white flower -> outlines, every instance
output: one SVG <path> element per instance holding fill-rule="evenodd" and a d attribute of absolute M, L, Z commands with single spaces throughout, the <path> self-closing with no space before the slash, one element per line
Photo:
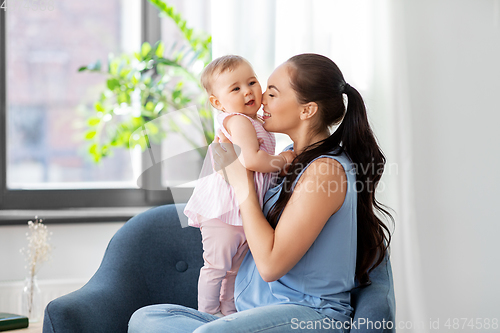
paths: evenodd
<path fill-rule="evenodd" d="M 50 238 L 50 234 L 47 229 L 42 220 L 35 216 L 35 222 L 28 220 L 29 232 L 27 233 L 28 247 L 20 250 L 25 256 L 28 263 L 27 267 L 31 276 L 35 276 L 39 269 L 42 263 L 48 260 L 52 247 L 49 242 Z"/>

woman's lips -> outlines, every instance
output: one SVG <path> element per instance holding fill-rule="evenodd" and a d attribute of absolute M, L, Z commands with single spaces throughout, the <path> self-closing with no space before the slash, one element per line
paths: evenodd
<path fill-rule="evenodd" d="M 271 114 L 265 111 L 263 113 L 263 118 L 264 120 L 270 118 L 271 116 Z"/>

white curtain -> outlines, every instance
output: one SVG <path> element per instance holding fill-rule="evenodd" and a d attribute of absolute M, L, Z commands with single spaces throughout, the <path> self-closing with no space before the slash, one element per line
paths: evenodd
<path fill-rule="evenodd" d="M 308 52 L 319 53 L 329 57 L 340 67 L 347 82 L 360 91 L 366 102 L 371 123 L 388 160 L 386 172 L 379 187 L 379 199 L 393 209 L 396 221 L 391 250 L 391 257 L 395 286 L 398 322 L 422 323 L 429 321 L 424 306 L 417 232 L 416 227 L 412 178 L 411 126 L 409 122 L 410 108 L 406 69 L 404 39 L 404 22 L 400 0 L 267 0 L 242 1 L 224 0 L 211 0 L 212 18 L 213 58 L 229 53 L 242 55 L 251 62 L 263 86 L 274 68 L 296 54 Z M 289 142 L 286 138 L 280 137 L 278 149 Z M 426 328 L 421 328 L 419 332 L 426 332 Z"/>

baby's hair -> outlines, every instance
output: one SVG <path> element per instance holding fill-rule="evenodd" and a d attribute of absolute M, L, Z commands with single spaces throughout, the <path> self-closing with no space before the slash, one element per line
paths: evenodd
<path fill-rule="evenodd" d="M 213 93 L 213 89 L 212 85 L 214 76 L 219 75 L 227 71 L 231 71 L 237 68 L 240 64 L 244 62 L 248 63 L 248 61 L 242 57 L 237 55 L 226 55 L 218 58 L 214 60 L 207 65 L 203 71 L 201 75 L 201 83 L 202 85 L 209 95 Z"/>

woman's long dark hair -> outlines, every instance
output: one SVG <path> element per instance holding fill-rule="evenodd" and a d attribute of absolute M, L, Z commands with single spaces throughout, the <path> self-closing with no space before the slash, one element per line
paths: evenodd
<path fill-rule="evenodd" d="M 280 215 L 287 204 L 292 194 L 291 187 L 302 169 L 309 164 L 312 160 L 321 155 L 339 155 L 343 151 L 350 157 L 356 171 L 357 211 L 357 247 L 356 278 L 362 285 L 369 281 L 369 272 L 381 263 L 388 250 L 391 238 L 389 229 L 380 218 L 376 216 L 375 209 L 387 216 L 393 221 L 392 215 L 375 199 L 375 190 L 384 170 L 386 160 L 375 138 L 368 121 L 365 105 L 362 97 L 357 90 L 346 83 L 340 70 L 333 61 L 326 57 L 315 54 L 302 54 L 290 58 L 287 62 L 292 86 L 300 104 L 315 102 L 318 106 L 319 118 L 313 129 L 313 133 L 322 133 L 341 122 L 336 131 L 326 139 L 308 146 L 294 161 L 283 181 L 283 188 L 278 199 L 268 213 L 267 218 L 272 226 L 276 227 Z M 347 95 L 347 110 L 345 106 L 343 94 Z"/>

